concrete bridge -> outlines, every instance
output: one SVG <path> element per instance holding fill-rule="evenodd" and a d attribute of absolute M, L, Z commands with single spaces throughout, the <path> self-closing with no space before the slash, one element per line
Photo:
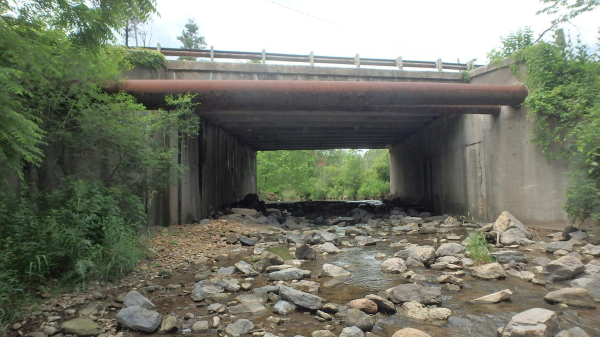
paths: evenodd
<path fill-rule="evenodd" d="M 388 148 L 390 152 L 391 192 L 400 197 L 421 202 L 436 212 L 460 215 L 480 220 L 492 220 L 506 209 L 528 225 L 561 225 L 568 222 L 562 208 L 567 168 L 559 162 L 546 159 L 537 147 L 529 143 L 533 126 L 527 118 L 527 108 L 520 106 L 528 92 L 507 67 L 485 66 L 469 71 L 470 83 L 465 83 L 459 72 L 332 68 L 305 66 L 214 62 L 169 61 L 165 69 L 155 70 L 138 68 L 127 74 L 128 79 L 116 88 L 132 93 L 150 108 L 164 107 L 164 95 L 189 92 L 198 94 L 197 112 L 203 121 L 201 136 L 176 144 L 182 151 L 179 161 L 189 168 L 180 186 L 173 186 L 155 202 L 151 217 L 158 223 L 186 223 L 203 218 L 213 210 L 256 192 L 256 151 L 349 148 Z"/>

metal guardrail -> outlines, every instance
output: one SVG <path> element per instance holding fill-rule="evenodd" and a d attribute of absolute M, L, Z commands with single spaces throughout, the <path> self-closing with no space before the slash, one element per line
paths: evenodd
<path fill-rule="evenodd" d="M 354 65 L 359 69 L 361 65 L 370 66 L 394 67 L 403 70 L 406 68 L 424 68 L 437 69 L 440 73 L 444 70 L 453 70 L 464 71 L 474 69 L 483 65 L 475 65 L 473 60 L 466 63 L 452 63 L 444 62 L 440 59 L 433 61 L 420 61 L 404 60 L 400 57 L 393 59 L 360 58 L 359 53 L 352 57 L 343 57 L 321 56 L 314 55 L 312 51 L 309 55 L 270 53 L 266 53 L 264 49 L 260 52 L 249 52 L 223 51 L 215 50 L 212 46 L 206 50 L 189 49 L 167 48 L 161 48 L 159 43 L 156 47 L 146 47 L 146 49 L 155 50 L 166 56 L 182 56 L 202 58 L 206 58 L 213 62 L 218 58 L 229 59 L 256 60 L 264 64 L 268 61 L 274 61 L 304 63 L 308 63 L 312 66 L 320 64 Z"/>

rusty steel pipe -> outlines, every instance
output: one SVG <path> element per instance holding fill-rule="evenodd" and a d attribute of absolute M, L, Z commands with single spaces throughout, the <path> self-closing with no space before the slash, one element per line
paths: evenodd
<path fill-rule="evenodd" d="M 196 100 L 211 107 L 226 109 L 238 108 L 262 110 L 271 107 L 293 107 L 298 110 L 303 108 L 330 107 L 388 105 L 504 105 L 515 106 L 521 104 L 527 95 L 527 89 L 520 85 L 502 85 L 412 82 L 353 82 L 331 81 L 288 81 L 266 80 L 259 81 L 247 80 L 127 80 L 106 89 L 110 92 L 122 90 L 137 96 L 143 102 L 157 100 L 166 94 L 197 93 Z"/>

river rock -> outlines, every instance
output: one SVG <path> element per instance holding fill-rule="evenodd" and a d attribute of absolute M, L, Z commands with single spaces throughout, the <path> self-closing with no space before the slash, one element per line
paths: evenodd
<path fill-rule="evenodd" d="M 553 303 L 562 303 L 566 304 L 570 306 L 578 307 L 591 308 L 595 308 L 596 306 L 594 298 L 588 290 L 584 288 L 563 288 L 558 290 L 549 292 L 544 298 L 547 301 Z"/>
<path fill-rule="evenodd" d="M 426 322 L 433 322 L 438 323 L 447 321 L 448 318 L 451 314 L 451 310 L 444 308 L 430 307 L 426 307 L 422 304 L 415 301 L 408 301 L 403 304 L 401 310 L 402 315 L 412 320 Z"/>
<path fill-rule="evenodd" d="M 381 268 L 383 272 L 398 274 L 404 272 L 408 269 L 403 259 L 399 258 L 390 258 L 381 263 Z"/>
<path fill-rule="evenodd" d="M 255 246 L 258 242 L 258 240 L 244 236 L 240 236 L 239 241 L 242 245 L 243 246 Z"/>
<path fill-rule="evenodd" d="M 62 323 L 61 328 L 62 331 L 67 334 L 71 334 L 79 336 L 96 336 L 103 333 L 105 331 L 98 324 L 90 319 L 84 318 L 76 318 Z"/>
<path fill-rule="evenodd" d="M 363 331 L 357 327 L 356 326 L 352 326 L 350 327 L 346 327 L 344 328 L 339 336 L 340 337 L 363 337 L 364 335 Z"/>
<path fill-rule="evenodd" d="M 500 234 L 500 243 L 507 246 L 512 245 L 524 245 L 529 242 L 528 236 L 528 232 L 524 232 L 517 228 L 510 228 Z"/>
<path fill-rule="evenodd" d="M 273 307 L 273 311 L 278 314 L 281 315 L 285 316 L 294 313 L 296 310 L 296 305 L 287 301 L 283 300 L 279 300 Z"/>
<path fill-rule="evenodd" d="M 545 270 L 544 274 L 548 280 L 553 281 L 557 281 L 570 279 L 584 271 L 585 267 L 578 258 L 570 255 L 567 255 L 560 258 L 549 263 L 545 266 Z"/>
<path fill-rule="evenodd" d="M 463 245 L 456 243 L 444 243 L 440 245 L 436 251 L 436 255 L 439 256 L 444 256 L 460 254 L 464 252 L 465 248 Z"/>
<path fill-rule="evenodd" d="M 213 295 L 221 293 L 224 291 L 224 288 L 219 284 L 208 281 L 201 281 L 196 284 L 191 294 L 192 300 L 197 302 L 206 299 L 211 298 Z"/>
<path fill-rule="evenodd" d="M 236 270 L 235 266 L 230 266 L 228 267 L 222 267 L 217 271 L 217 275 L 224 276 L 230 276 L 234 274 Z"/>
<path fill-rule="evenodd" d="M 329 242 L 335 244 L 339 244 L 340 239 L 335 233 L 331 233 L 323 231 L 315 231 L 311 239 L 314 244 L 323 244 Z"/>
<path fill-rule="evenodd" d="M 462 287 L 463 283 L 463 279 L 462 279 L 450 274 L 444 274 L 439 277 L 435 280 L 439 283 L 446 284 L 453 284 Z"/>
<path fill-rule="evenodd" d="M 178 330 L 178 326 L 179 322 L 176 316 L 172 315 L 168 315 L 163 318 L 159 330 L 158 328 L 158 333 L 160 334 L 164 334 L 168 333 L 175 332 Z"/>
<path fill-rule="evenodd" d="M 279 290 L 279 294 L 283 300 L 285 300 L 295 304 L 295 305 L 303 307 L 308 309 L 317 310 L 322 308 L 322 303 L 324 300 L 320 297 L 285 286 L 280 286 Z"/>
<path fill-rule="evenodd" d="M 571 287 L 578 288 L 584 288 L 588 290 L 593 296 L 596 301 L 600 301 L 600 278 L 584 277 L 580 278 L 571 281 Z"/>
<path fill-rule="evenodd" d="M 351 308 L 346 311 L 345 322 L 345 326 L 354 326 L 364 331 L 371 331 L 375 323 L 373 318 L 362 311 L 354 308 Z"/>
<path fill-rule="evenodd" d="M 243 314 L 260 315 L 264 314 L 268 312 L 267 308 L 259 302 L 244 302 L 244 303 L 234 306 L 228 308 L 230 314 L 235 315 Z"/>
<path fill-rule="evenodd" d="M 154 332 L 161 323 L 162 317 L 158 312 L 149 310 L 139 306 L 132 306 L 120 310 L 116 317 L 117 322 L 124 328 L 146 332 Z"/>
<path fill-rule="evenodd" d="M 506 273 L 503 268 L 499 263 L 489 263 L 483 265 L 477 266 L 471 269 L 472 276 L 481 279 L 487 280 L 502 279 L 506 278 Z"/>
<path fill-rule="evenodd" d="M 423 264 L 428 265 L 435 259 L 435 249 L 430 246 L 413 246 L 408 249 L 408 258 L 411 258 Z"/>
<path fill-rule="evenodd" d="M 584 240 L 588 238 L 588 234 L 586 232 L 579 230 L 577 231 L 568 233 L 569 239 L 571 239 Z"/>
<path fill-rule="evenodd" d="M 575 327 L 568 330 L 564 330 L 558 333 L 555 337 L 589 337 L 589 334 L 588 334 L 582 329 L 578 327 Z"/>
<path fill-rule="evenodd" d="M 334 244 L 330 242 L 327 242 L 323 244 L 318 246 L 318 250 L 322 253 L 336 254 L 337 253 L 341 252 L 341 250 L 334 245 Z"/>
<path fill-rule="evenodd" d="M 372 294 L 370 294 L 365 296 L 365 298 L 370 300 L 376 303 L 379 312 L 388 313 L 393 313 L 396 311 L 394 303 L 380 296 Z"/>
<path fill-rule="evenodd" d="M 305 276 L 306 272 L 298 268 L 292 267 L 294 268 L 290 268 L 274 272 L 269 274 L 268 277 L 270 281 L 284 281 L 297 280 L 301 279 Z"/>
<path fill-rule="evenodd" d="M 501 234 L 509 229 L 514 228 L 519 230 L 524 233 L 526 238 L 530 240 L 532 239 L 532 234 L 528 232 L 526 227 L 517 219 L 510 213 L 504 210 L 494 223 L 493 228 L 497 233 Z"/>
<path fill-rule="evenodd" d="M 236 262 L 234 266 L 241 272 L 245 275 L 248 276 L 257 276 L 259 273 L 255 270 L 254 270 L 250 264 L 242 260 L 243 261 Z"/>
<path fill-rule="evenodd" d="M 125 295 L 124 304 L 128 307 L 135 306 L 139 306 L 150 310 L 155 309 L 155 305 L 148 299 L 136 291 L 130 291 Z"/>
<path fill-rule="evenodd" d="M 510 261 L 520 262 L 523 263 L 527 263 L 528 261 L 527 257 L 522 253 L 517 251 L 496 251 L 491 253 L 492 256 L 496 257 L 498 263 L 510 263 Z"/>
<path fill-rule="evenodd" d="M 315 249 L 312 248 L 305 244 L 300 245 L 296 247 L 295 255 L 296 259 L 303 260 L 315 260 L 316 258 L 316 253 Z"/>
<path fill-rule="evenodd" d="M 392 337 L 431 337 L 430 335 L 420 330 L 419 330 L 412 328 L 406 328 L 396 331 Z"/>
<path fill-rule="evenodd" d="M 419 284 L 402 284 L 387 290 L 391 301 L 394 303 L 402 303 L 410 301 L 415 301 L 427 305 L 436 304 L 436 305 L 441 303 L 441 287 L 425 287 Z"/>
<path fill-rule="evenodd" d="M 351 273 L 345 269 L 341 267 L 335 265 L 329 264 L 325 264 L 322 266 L 322 270 L 320 274 L 321 276 L 326 277 L 339 278 L 350 277 Z"/>
<path fill-rule="evenodd" d="M 569 252 L 573 251 L 572 250 L 572 246 L 570 243 L 562 241 L 557 241 L 553 242 L 549 242 L 546 246 L 546 252 L 549 253 L 554 253 L 559 250 L 563 250 Z"/>
<path fill-rule="evenodd" d="M 360 299 L 357 299 L 349 302 L 348 305 L 349 308 L 353 308 L 358 309 L 368 314 L 376 314 L 378 311 L 378 307 L 377 305 L 374 301 L 364 298 Z"/>
<path fill-rule="evenodd" d="M 194 332 L 204 332 L 209 330 L 211 325 L 208 321 L 204 320 L 200 320 L 202 321 L 197 321 L 192 325 L 191 330 Z"/>
<path fill-rule="evenodd" d="M 484 296 L 480 297 L 471 301 L 472 303 L 487 304 L 496 303 L 510 299 L 513 293 L 510 289 L 506 289 Z"/>
<path fill-rule="evenodd" d="M 558 323 L 556 314 L 550 310 L 539 308 L 533 308 L 520 313 L 512 317 L 512 318 L 504 330 L 502 336 L 505 337 L 551 337 L 555 335 L 558 329 Z"/>
<path fill-rule="evenodd" d="M 229 324 L 224 331 L 228 334 L 232 336 L 237 337 L 247 333 L 252 329 L 254 328 L 254 326 L 252 322 L 246 319 L 240 319 L 233 323 Z"/>
<path fill-rule="evenodd" d="M 316 330 L 318 331 L 314 331 L 311 333 L 311 337 L 338 337 L 334 333 L 328 330 Z"/>

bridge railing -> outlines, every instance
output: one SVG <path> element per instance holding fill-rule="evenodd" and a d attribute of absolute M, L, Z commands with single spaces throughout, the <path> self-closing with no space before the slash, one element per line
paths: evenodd
<path fill-rule="evenodd" d="M 475 65 L 473 60 L 466 63 L 454 63 L 444 62 L 440 59 L 433 61 L 424 61 L 404 60 L 400 57 L 392 59 L 361 58 L 358 53 L 353 57 L 342 57 L 322 56 L 314 55 L 312 51 L 307 55 L 272 53 L 267 53 L 263 48 L 262 52 L 246 52 L 214 50 L 213 46 L 205 50 L 192 49 L 162 48 L 159 43 L 156 47 L 147 47 L 146 49 L 156 50 L 167 56 L 183 56 L 201 58 L 206 58 L 213 62 L 217 59 L 237 59 L 253 61 L 258 61 L 263 64 L 269 61 L 273 61 L 303 63 L 308 63 L 312 66 L 319 64 L 353 65 L 360 69 L 360 65 L 367 66 L 372 66 L 393 67 L 403 71 L 406 68 L 425 68 L 436 69 L 440 72 L 447 70 L 455 70 L 460 71 L 471 70 L 482 65 Z"/>

